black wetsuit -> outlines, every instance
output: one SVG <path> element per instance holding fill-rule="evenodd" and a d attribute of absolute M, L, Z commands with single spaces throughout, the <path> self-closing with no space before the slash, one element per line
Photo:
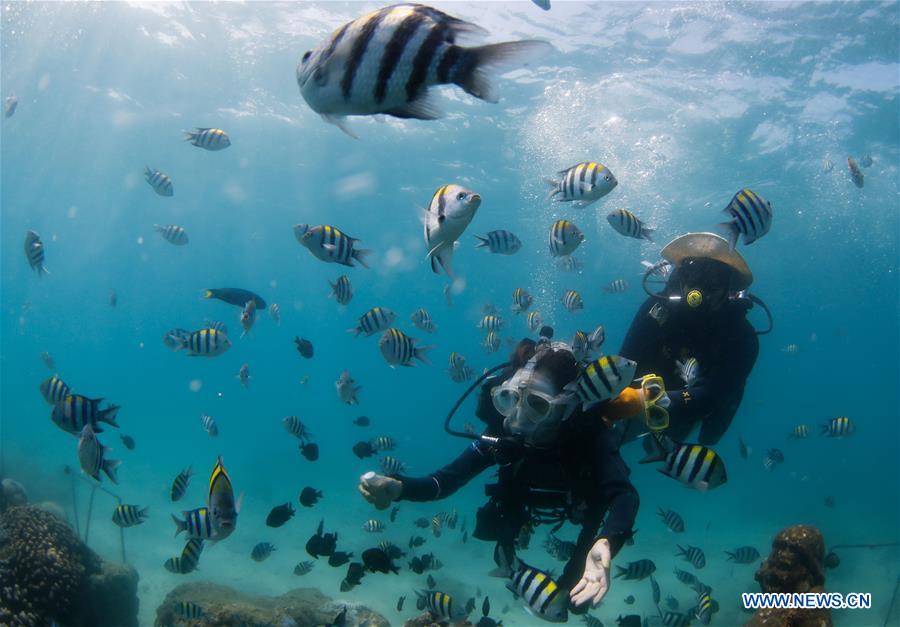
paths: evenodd
<path fill-rule="evenodd" d="M 674 441 L 683 441 L 697 421 L 701 422 L 698 443 L 709 445 L 716 444 L 729 427 L 742 399 L 746 380 L 755 364 L 759 348 L 758 338 L 746 317 L 746 308 L 739 304 L 728 303 L 712 314 L 687 311 L 678 306 L 660 308 L 651 316 L 651 310 L 659 301 L 650 297 L 638 310 L 620 351 L 620 355 L 637 362 L 636 377 L 651 373 L 662 376 L 668 390 L 670 423 L 667 433 Z M 699 361 L 699 377 L 688 387 L 684 386 L 676 361 L 684 361 L 692 356 Z M 632 439 L 645 429 L 639 420 L 629 421 L 625 439 Z"/>
<path fill-rule="evenodd" d="M 616 448 L 617 436 L 599 420 L 600 411 L 576 412 L 562 426 L 558 446 L 552 449 L 535 449 L 519 447 L 514 451 L 498 451 L 481 441 L 475 441 L 455 460 L 429 476 L 417 478 L 397 476 L 403 483 L 402 500 L 429 501 L 446 498 L 487 468 L 499 463 L 498 482 L 485 487 L 490 499 L 478 512 L 474 537 L 498 543 L 510 558 L 514 554 L 515 542 L 524 525 L 531 524 L 536 510 L 561 509 L 569 521 L 582 526 L 575 549 L 557 582 L 562 588 L 571 589 L 582 577 L 587 554 L 597 538 L 607 538 L 614 557 L 631 534 L 639 504 L 638 494 L 628 479 L 629 471 Z M 488 423 L 486 435 L 501 435 L 502 418 L 494 409 L 490 400 L 490 389 L 500 381 L 495 378 L 482 387 L 477 414 Z"/>

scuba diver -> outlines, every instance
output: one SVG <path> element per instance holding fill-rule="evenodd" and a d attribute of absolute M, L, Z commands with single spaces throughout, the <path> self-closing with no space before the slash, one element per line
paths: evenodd
<path fill-rule="evenodd" d="M 636 376 L 654 373 L 661 379 L 654 399 L 647 399 L 638 389 L 628 388 L 616 399 L 607 404 L 606 418 L 612 421 L 635 416 L 647 405 L 657 410 L 647 423 L 651 430 L 667 429 L 666 435 L 678 442 L 684 441 L 696 424 L 700 423 L 699 444 L 715 445 L 728 429 L 743 397 L 745 383 L 757 359 L 759 344 L 757 336 L 770 332 L 772 327 L 771 314 L 763 302 L 747 292 L 754 278 L 742 255 L 730 248 L 726 239 L 711 233 L 689 233 L 673 240 L 659 252 L 664 261 L 649 268 L 644 277 L 644 288 L 650 296 L 641 306 L 634 318 L 619 354 L 638 363 Z M 755 303 L 760 305 L 769 317 L 769 328 L 757 332 L 745 316 Z M 646 430 L 641 420 L 626 420 L 621 427 L 623 441 L 633 440 Z M 661 293 L 653 293 L 647 286 L 648 280 L 666 280 Z"/>
<path fill-rule="evenodd" d="M 557 582 L 564 609 L 569 604 L 577 614 L 597 605 L 609 589 L 610 562 L 633 533 L 632 528 L 639 506 L 639 497 L 628 477 L 630 471 L 618 453 L 616 433 L 600 419 L 605 402 L 583 411 L 581 402 L 563 387 L 576 380 L 583 371 L 568 344 L 551 341 L 553 330 L 544 326 L 538 343 L 526 338 L 518 344 L 508 363 L 491 369 L 475 381 L 446 417 L 445 428 L 450 434 L 475 440 L 454 461 L 426 477 L 384 476 L 370 472 L 360 477 L 359 492 L 378 509 L 387 509 L 394 500 L 433 501 L 448 497 L 489 467 L 499 465 L 498 482 L 485 486 L 489 501 L 478 510 L 473 537 L 496 542 L 495 560 L 502 569 L 514 562 L 516 540 L 523 528 L 542 523 L 556 523 L 555 531 L 568 521 L 581 526 L 575 549 Z M 451 430 L 448 423 L 467 395 L 481 385 L 476 415 L 488 425 L 481 436 Z M 610 393 L 613 398 L 631 381 L 630 371 Z M 497 377 L 488 375 L 503 369 Z"/>

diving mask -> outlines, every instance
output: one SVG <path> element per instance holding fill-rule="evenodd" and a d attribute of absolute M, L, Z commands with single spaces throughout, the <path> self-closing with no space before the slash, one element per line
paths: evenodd
<path fill-rule="evenodd" d="M 661 376 L 650 374 L 640 378 L 641 389 L 643 404 L 643 411 L 645 423 L 651 431 L 661 431 L 668 428 L 669 422 L 668 408 L 670 400 L 666 393 L 665 384 Z"/>

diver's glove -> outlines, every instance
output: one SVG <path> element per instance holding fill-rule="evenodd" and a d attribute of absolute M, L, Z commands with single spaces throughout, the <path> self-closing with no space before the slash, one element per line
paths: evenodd
<path fill-rule="evenodd" d="M 590 601 L 591 606 L 596 607 L 601 601 L 608 591 L 610 582 L 611 554 L 610 544 L 606 538 L 600 538 L 595 542 L 587 556 L 583 576 L 575 586 L 570 593 L 570 598 L 573 604 L 578 606 Z"/>
<path fill-rule="evenodd" d="M 389 507 L 392 502 L 400 498 L 403 486 L 402 482 L 393 478 L 377 474 L 371 471 L 361 475 L 358 489 L 366 501 L 374 505 L 376 509 L 383 510 Z"/>

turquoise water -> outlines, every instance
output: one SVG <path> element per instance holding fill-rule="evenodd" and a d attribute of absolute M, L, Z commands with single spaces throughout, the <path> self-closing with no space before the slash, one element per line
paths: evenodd
<path fill-rule="evenodd" d="M 2 121 L 2 473 L 26 484 L 34 501 L 55 500 L 73 514 L 67 466 L 77 469 L 76 440 L 55 427 L 37 385 L 55 371 L 76 391 L 122 405 L 118 421 L 138 446 L 126 451 L 112 428 L 101 438 L 123 462 L 116 491 L 125 501 L 150 507 L 150 520 L 125 532 L 129 560 L 140 570 L 141 624 L 151 624 L 163 595 L 183 581 L 210 580 L 257 593 L 276 594 L 301 585 L 379 609 L 395 624 L 415 614 L 410 597 L 403 615 L 393 610 L 398 596 L 424 586 L 424 575 L 369 576 L 350 594 L 338 591 L 347 567 L 332 569 L 323 560 L 303 579 L 291 574 L 320 518 L 339 535 L 339 548 L 359 553 L 374 542 L 360 527 L 370 517 L 387 522 L 356 494 L 357 477 L 376 465 L 351 454 L 353 442 L 380 434 L 393 437 L 412 474 L 426 474 L 454 457 L 467 444 L 442 432 L 443 415 L 463 389 L 444 372 L 450 350 L 461 352 L 477 372 L 503 359 L 484 352 L 477 323 L 487 302 L 512 321 L 503 336 L 526 336 L 525 321 L 507 313 L 514 287 L 525 287 L 560 338 L 603 323 L 609 352 L 616 351 L 640 302 L 639 261 L 656 259 L 660 244 L 687 231 L 713 229 L 734 192 L 748 186 L 773 203 L 772 232 L 742 251 L 755 273 L 753 289 L 773 310 L 776 330 L 765 337 L 738 416 L 717 448 L 728 465 L 729 483 L 707 495 L 688 490 L 642 465 L 635 446 L 622 451 L 642 500 L 636 545 L 624 549 L 615 563 L 653 558 L 662 590 L 689 608 L 693 594 L 673 577 L 676 541 L 656 517 L 657 505 L 681 512 L 689 529 L 676 540 L 704 547 L 709 563 L 703 574 L 722 607 L 713 624 L 740 624 L 739 592 L 756 590 L 752 567 L 726 564 L 723 552 L 748 543 L 767 554 L 771 536 L 790 523 L 816 524 L 829 545 L 898 542 L 898 446 L 898 7 L 897 3 L 554 4 L 548 13 L 529 3 L 437 3 L 438 8 L 487 28 L 490 40 L 546 38 L 556 49 L 498 80 L 501 103 L 487 105 L 448 87 L 439 94 L 446 118 L 432 122 L 351 118 L 356 141 L 320 119 L 301 99 L 293 73 L 301 56 L 340 25 L 380 5 L 368 3 L 2 5 L 2 94 L 19 97 L 16 114 Z M 236 533 L 203 554 L 199 571 L 185 576 L 170 575 L 161 564 L 181 551 L 168 513 L 201 505 L 216 456 L 221 454 L 243 504 Z M 438 186 L 453 182 L 472 188 L 485 199 L 456 252 L 453 307 L 444 302 L 445 278 L 430 272 L 418 214 Z M 498 580 L 487 578 L 492 545 L 446 533 L 426 544 L 446 565 L 434 574 L 440 586 L 465 599 L 479 586 L 508 626 L 534 623 Z M 841 567 L 829 573 L 828 590 L 872 592 L 873 610 L 834 612 L 839 625 L 882 625 L 898 573 L 897 550 L 843 550 Z M 434 348 L 432 366 L 390 369 L 380 355 L 376 338 L 356 338 L 344 331 L 376 304 L 397 311 L 399 328 Z M 608 165 L 620 185 L 587 210 L 546 202 L 543 176 L 588 159 Z M 291 226 L 300 222 L 337 225 L 373 251 L 370 270 L 321 263 L 296 243 Z M 234 346 L 220 358 L 195 360 L 169 351 L 160 339 L 169 328 L 198 329 L 205 319 L 226 321 Z M 455 509 L 472 524 L 488 472 L 445 503 L 402 504 L 398 520 L 379 536 L 405 546 L 415 518 Z M 200 298 L 204 287 L 250 288 L 281 307 L 280 327 L 262 312 L 249 336 L 239 340 L 238 308 Z M 564 216 L 585 231 L 580 275 L 561 273 L 546 251 L 547 228 Z M 596 615 L 609 625 L 621 613 L 652 613 L 649 584 L 617 580 Z M 119 530 L 111 523 L 112 501 L 98 495 L 89 543 L 106 558 L 119 559 Z M 296 498 L 305 484 L 324 490 L 324 500 L 277 530 L 263 524 L 271 507 Z M 858 429 L 850 439 L 785 441 L 795 424 L 818 425 L 845 414 Z M 657 245 L 621 237 L 608 226 L 605 215 L 628 207 L 657 230 Z M 475 251 L 473 235 L 503 228 L 517 233 L 524 247 L 512 258 Z M 280 420 L 291 413 L 302 418 L 323 451 L 315 464 L 302 458 Z M 222 152 L 205 152 L 181 141 L 182 129 L 223 127 L 233 144 Z M 28 229 L 41 233 L 50 274 L 40 278 L 27 266 L 21 244 Z M 340 404 L 333 385 L 344 368 L 363 386 L 358 408 Z M 145 164 L 173 177 L 175 197 L 158 197 L 142 178 Z M 345 309 L 328 298 L 328 283 L 347 270 L 356 294 Z M 190 463 L 197 471 L 184 502 L 169 502 L 170 481 Z M 542 550 L 543 527 L 522 556 L 537 566 L 563 568 Z M 191 240 L 175 248 L 153 231 L 153 224 L 180 224 Z M 851 183 L 845 159 L 872 155 L 862 190 Z M 439 328 L 432 337 L 414 328 L 408 318 L 417 307 L 426 307 Z M 586 308 L 573 316 L 560 303 L 565 289 L 580 290 Z M 787 460 L 771 474 L 762 470 L 762 452 L 781 447 Z M 265 540 L 278 548 L 263 564 L 250 561 L 251 548 Z M 306 362 L 293 348 L 295 334 L 314 342 L 316 357 Z M 212 440 L 200 428 L 200 414 L 214 415 L 221 435 Z M 618 277 L 632 284 L 625 294 L 605 294 L 600 288 Z M 739 435 L 755 450 L 746 463 L 736 453 Z M 253 376 L 246 390 L 235 377 L 244 362 Z M 373 425 L 361 430 L 351 420 L 365 413 Z M 51 372 L 39 357 L 45 350 L 56 363 Z M 81 517 L 88 492 L 79 481 Z M 459 418 L 476 422 L 467 403 Z"/>

